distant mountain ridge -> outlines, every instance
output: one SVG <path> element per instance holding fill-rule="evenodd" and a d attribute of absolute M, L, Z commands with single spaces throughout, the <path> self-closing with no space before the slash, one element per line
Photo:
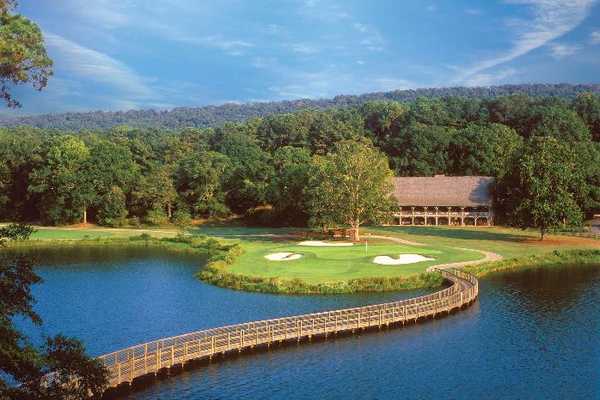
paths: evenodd
<path fill-rule="evenodd" d="M 0 116 L 0 126 L 11 126 L 26 125 L 41 128 L 68 130 L 103 130 L 119 125 L 126 125 L 134 127 L 178 128 L 191 127 L 206 127 L 217 126 L 227 122 L 241 121 L 254 117 L 262 117 L 273 114 L 292 112 L 304 109 L 324 109 L 338 107 L 358 106 L 368 101 L 379 100 L 412 101 L 419 97 L 437 98 L 454 96 L 474 98 L 491 98 L 521 93 L 538 97 L 554 97 L 571 98 L 582 92 L 592 92 L 600 95 L 600 84 L 528 84 L 524 85 L 507 85 L 487 87 L 464 87 L 432 88 L 371 93 L 359 95 L 342 95 L 329 99 L 309 99 L 237 104 L 230 103 L 217 106 L 189 107 L 180 107 L 169 110 L 155 110 L 151 109 L 109 112 L 100 111 L 51 114 L 17 117 Z"/>

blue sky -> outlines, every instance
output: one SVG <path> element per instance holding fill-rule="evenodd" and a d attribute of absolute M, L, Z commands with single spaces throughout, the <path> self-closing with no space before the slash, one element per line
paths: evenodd
<path fill-rule="evenodd" d="M 21 0 L 19 11 L 37 22 L 43 30 L 48 50 L 55 63 L 55 75 L 42 94 L 22 87 L 14 91 L 25 106 L 19 111 L 1 109 L 3 113 L 29 114 L 51 112 L 155 108 L 320 97 L 410 88 L 456 86 L 484 86 L 511 83 L 600 83 L 600 0 L 493 0 L 477 1 L 455 0 L 374 0 L 370 1 L 314 0 L 222 0 L 218 1 L 178 0 Z"/>

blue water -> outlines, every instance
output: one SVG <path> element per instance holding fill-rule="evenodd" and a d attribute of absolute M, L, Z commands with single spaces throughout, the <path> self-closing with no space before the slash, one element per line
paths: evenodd
<path fill-rule="evenodd" d="M 482 280 L 480 300 L 468 309 L 444 318 L 401 329 L 386 330 L 298 346 L 291 346 L 230 359 L 184 373 L 129 395 L 127 399 L 338 399 L 393 399 L 397 398 L 422 399 L 580 399 L 600 398 L 600 269 L 574 267 L 505 274 Z M 199 261 L 180 256 L 166 256 L 155 250 L 103 251 L 98 249 L 44 257 L 38 272 L 46 280 L 33 291 L 39 301 L 36 308 L 44 320 L 47 333 L 61 332 L 82 338 L 92 354 L 98 354 L 155 338 L 228 323 L 391 300 L 415 293 L 352 296 L 280 296 L 237 292 L 206 285 L 192 277 Z M 26 327 L 32 335 L 36 329 Z"/>

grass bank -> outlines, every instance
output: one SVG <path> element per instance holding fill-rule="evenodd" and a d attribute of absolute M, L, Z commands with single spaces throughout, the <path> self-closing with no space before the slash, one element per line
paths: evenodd
<path fill-rule="evenodd" d="M 420 246 L 405 245 L 378 240 L 370 241 L 367 249 L 363 244 L 350 247 L 305 247 L 290 239 L 290 234 L 299 231 L 288 229 L 247 228 L 238 227 L 198 228 L 193 236 L 180 236 L 176 231 L 159 229 L 117 229 L 92 227 L 88 228 L 40 228 L 29 241 L 10 244 L 12 248 L 106 246 L 151 246 L 163 248 L 167 251 L 182 252 L 200 256 L 199 267 L 208 264 L 199 270 L 198 277 L 211 284 L 237 290 L 289 294 L 328 294 L 390 291 L 440 286 L 442 281 L 439 275 L 425 273 L 425 269 L 432 265 L 462 261 L 473 261 L 482 258 L 481 253 L 458 249 L 467 248 L 496 252 L 506 259 L 465 268 L 479 276 L 499 271 L 578 264 L 585 265 L 600 265 L 600 240 L 555 235 L 542 242 L 537 239 L 536 232 L 497 227 L 489 228 L 397 227 L 369 227 L 370 232 L 396 237 L 424 244 Z M 371 262 L 376 255 L 396 256 L 403 253 L 419 254 L 436 260 L 404 265 L 378 265 Z M 299 260 L 275 262 L 265 259 L 265 254 L 287 252 L 302 254 Z M 203 236 L 206 234 L 216 235 L 219 239 Z"/>
<path fill-rule="evenodd" d="M 47 239 L 32 239 L 24 241 L 10 241 L 4 249 L 10 251 L 46 249 L 92 248 L 91 247 L 129 248 L 150 247 L 163 249 L 168 252 L 178 253 L 182 253 L 199 256 L 199 267 L 204 266 L 205 260 L 211 256 L 217 249 L 212 241 L 217 242 L 216 240 L 207 238 L 197 238 L 192 241 L 178 237 L 172 237 L 161 238 L 153 237 L 147 234 L 125 237 L 112 237 L 108 236 L 93 238 L 51 240 Z"/>
<path fill-rule="evenodd" d="M 569 266 L 596 266 L 600 267 L 600 249 L 578 249 L 574 250 L 555 250 L 548 253 L 528 256 L 464 267 L 465 270 L 479 277 L 498 272 L 513 271 L 543 268 L 553 268 Z"/>

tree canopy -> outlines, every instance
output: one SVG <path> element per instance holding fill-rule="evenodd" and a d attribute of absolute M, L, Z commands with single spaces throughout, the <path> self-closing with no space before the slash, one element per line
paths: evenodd
<path fill-rule="evenodd" d="M 598 95 L 583 94 L 572 100 L 519 95 L 490 99 L 449 98 L 435 99 L 422 98 L 413 104 L 378 100 L 355 107 L 326 110 L 309 110 L 266 118 L 254 118 L 241 123 L 228 123 L 215 128 L 189 128 L 174 130 L 120 126 L 105 130 L 75 132 L 37 129 L 29 127 L 0 128 L 0 220 L 67 224 L 88 221 L 111 226 L 148 224 L 157 225 L 194 219 L 261 215 L 259 223 L 304 225 L 308 220 L 309 193 L 314 182 L 310 160 L 333 153 L 340 142 L 369 142 L 387 158 L 395 176 L 470 175 L 489 175 L 500 179 L 513 173 L 518 156 L 536 139 L 542 137 L 555 138 L 577 154 L 577 172 L 581 186 L 574 193 L 574 199 L 584 214 L 589 215 L 600 208 L 600 145 L 596 134 Z M 518 224 L 501 199 L 495 219 L 510 224 Z"/>
<path fill-rule="evenodd" d="M 542 240 L 548 230 L 568 223 L 577 224 L 581 222 L 582 212 L 576 200 L 578 191 L 584 186 L 583 179 L 577 166 L 577 156 L 573 148 L 552 137 L 536 137 L 524 148 L 521 155 L 517 158 L 514 169 L 511 174 L 503 178 L 501 185 L 501 200 L 508 204 L 509 213 L 517 224 L 523 228 L 530 227 L 539 228 Z"/>
<path fill-rule="evenodd" d="M 390 210 L 393 186 L 391 179 L 393 175 L 388 165 L 388 161 L 384 154 L 367 142 L 347 141 L 341 141 L 336 144 L 332 152 L 325 156 L 315 156 L 313 172 L 311 176 L 310 188 L 309 213 L 314 225 L 349 225 L 354 231 L 354 239 L 359 240 L 359 227 L 367 221 L 378 222 L 386 217 L 385 212 Z"/>
<path fill-rule="evenodd" d="M 36 90 L 41 90 L 47 85 L 48 79 L 52 74 L 52 62 L 45 51 L 43 36 L 38 26 L 27 18 L 13 13 L 16 2 L 15 0 L 0 0 L 0 61 L 0 96 L 9 107 L 19 107 L 20 103 L 14 98 L 10 90 L 10 86 L 30 83 Z"/>

